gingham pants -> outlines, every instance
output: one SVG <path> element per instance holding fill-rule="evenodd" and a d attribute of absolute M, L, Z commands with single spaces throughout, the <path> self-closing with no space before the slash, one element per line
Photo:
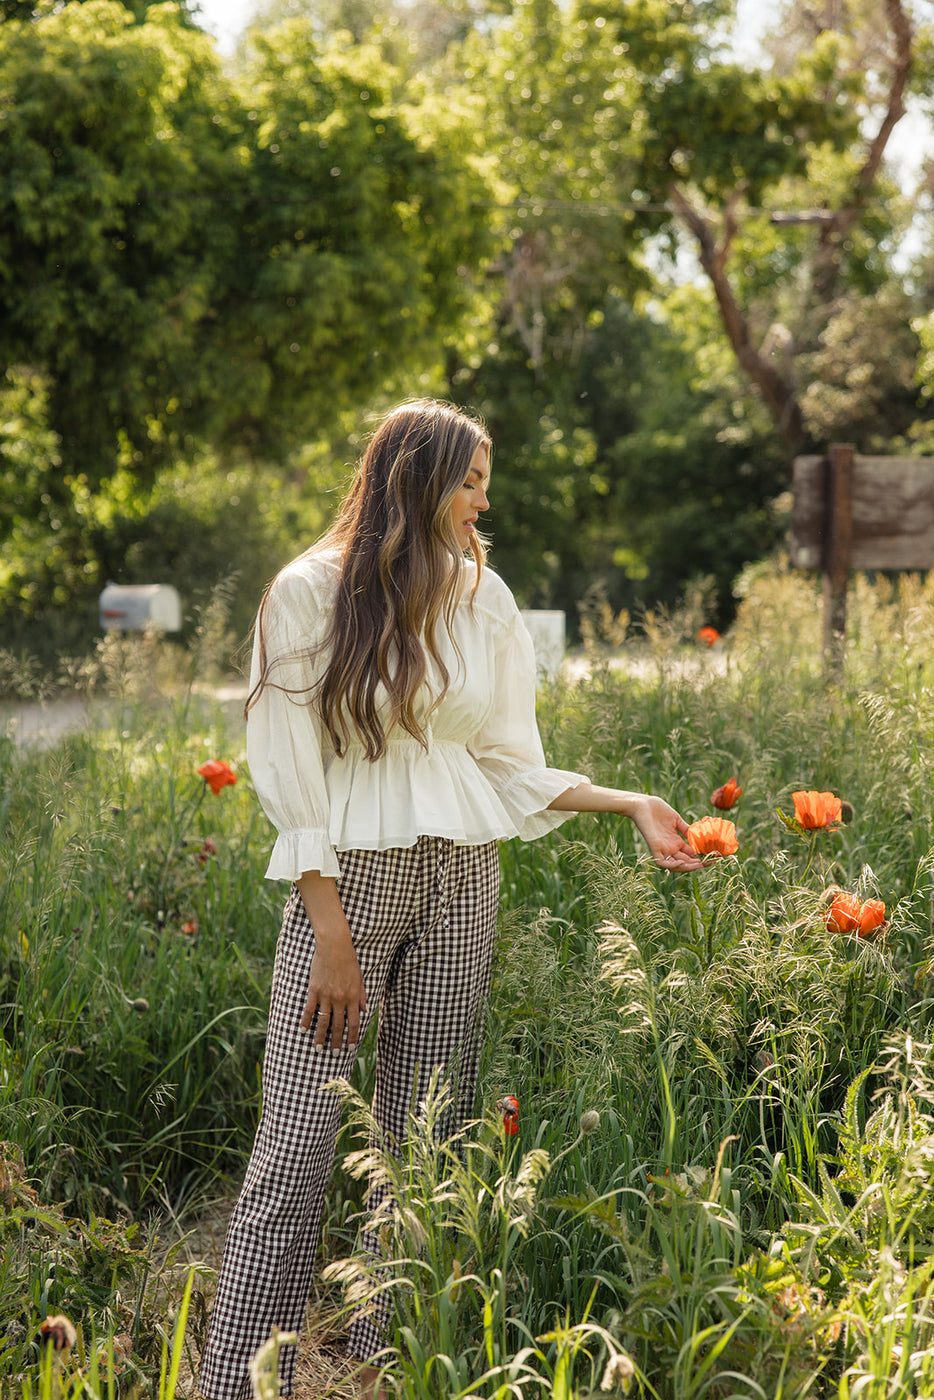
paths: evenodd
<path fill-rule="evenodd" d="M 379 1006 L 376 1086 L 373 1111 L 382 1131 L 401 1144 L 416 1084 L 426 1084 L 434 1067 L 456 1067 L 458 1121 L 472 1113 L 482 1019 L 490 984 L 499 880 L 496 844 L 463 847 L 443 838 L 423 837 L 412 848 L 340 853 L 340 896 L 363 975 L 368 1009 L 360 1034 Z M 317 1092 L 329 1079 L 349 1078 L 356 1054 L 344 1045 L 336 1052 L 315 1053 L 312 1036 L 299 1034 L 315 937 L 295 886 L 285 907 L 276 956 L 263 1073 L 263 1111 L 242 1191 L 230 1222 L 200 1378 L 200 1391 L 212 1400 L 249 1400 L 249 1361 L 273 1330 L 300 1331 L 310 1292 L 326 1187 L 332 1166 L 340 1116 L 338 1097 Z M 382 1344 L 378 1327 L 368 1318 L 353 1323 L 348 1349 L 363 1360 L 374 1355 Z M 290 1394 L 297 1350 L 285 1346 L 280 1354 L 280 1389 Z"/>

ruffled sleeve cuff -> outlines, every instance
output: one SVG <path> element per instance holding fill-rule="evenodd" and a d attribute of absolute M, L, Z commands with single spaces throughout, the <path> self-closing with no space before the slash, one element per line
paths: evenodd
<path fill-rule="evenodd" d="M 323 828 L 284 831 L 279 834 L 273 849 L 265 877 L 271 880 L 297 880 L 305 871 L 319 871 L 322 876 L 340 878 L 340 866 L 327 830 Z"/>
<path fill-rule="evenodd" d="M 522 840 L 530 841 L 545 835 L 576 814 L 572 811 L 549 810 L 549 803 L 566 791 L 590 780 L 579 773 L 544 767 L 525 770 L 513 776 L 497 795 L 515 825 L 517 834 Z"/>

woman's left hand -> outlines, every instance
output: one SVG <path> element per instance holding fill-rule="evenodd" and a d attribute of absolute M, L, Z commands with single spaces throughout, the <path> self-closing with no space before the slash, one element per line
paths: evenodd
<path fill-rule="evenodd" d="M 582 812 L 612 812 L 632 819 L 646 842 L 657 865 L 666 870 L 688 872 L 701 869 L 705 864 L 684 839 L 689 829 L 687 822 L 663 799 L 655 795 L 604 788 L 582 781 L 577 786 L 562 793 L 549 804 L 550 810 Z"/>
<path fill-rule="evenodd" d="M 654 860 L 662 869 L 685 872 L 703 869 L 704 863 L 685 840 L 689 827 L 685 820 L 663 799 L 655 795 L 647 794 L 638 796 L 632 804 L 631 817 L 647 844 Z"/>

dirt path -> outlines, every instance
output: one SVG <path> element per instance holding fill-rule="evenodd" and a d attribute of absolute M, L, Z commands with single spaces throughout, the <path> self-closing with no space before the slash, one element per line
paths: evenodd
<path fill-rule="evenodd" d="M 206 1310 L 210 1310 L 215 1278 L 220 1268 L 226 1229 L 235 1198 L 231 1197 L 211 1203 L 190 1222 L 171 1224 L 162 1241 L 162 1252 L 172 1260 L 161 1268 L 157 1289 L 165 1291 L 167 1299 L 179 1298 L 191 1266 L 204 1269 L 204 1277 L 195 1283 L 203 1292 Z M 356 1400 L 357 1389 L 352 1376 L 352 1364 L 343 1357 L 343 1338 L 316 1318 L 311 1307 L 298 1353 L 293 1400 Z M 186 1359 L 182 1363 L 177 1394 L 185 1400 L 195 1400 L 199 1395 L 195 1376 Z M 200 1328 L 190 1325 L 188 1330 L 189 1338 Z M 192 1313 L 193 1318 L 202 1310 L 198 1307 Z"/>

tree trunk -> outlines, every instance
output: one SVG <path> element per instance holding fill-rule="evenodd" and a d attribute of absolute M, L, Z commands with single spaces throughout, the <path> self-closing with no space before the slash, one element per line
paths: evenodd
<path fill-rule="evenodd" d="M 732 207 L 725 211 L 723 237 L 718 244 L 710 221 L 691 205 L 679 187 L 673 184 L 670 188 L 670 196 L 679 214 L 697 240 L 702 266 L 712 284 L 724 326 L 740 366 L 759 391 L 791 456 L 800 452 L 808 440 L 802 412 L 793 381 L 781 374 L 753 344 L 748 318 L 737 301 L 727 275 L 726 265 L 737 225 Z"/>

